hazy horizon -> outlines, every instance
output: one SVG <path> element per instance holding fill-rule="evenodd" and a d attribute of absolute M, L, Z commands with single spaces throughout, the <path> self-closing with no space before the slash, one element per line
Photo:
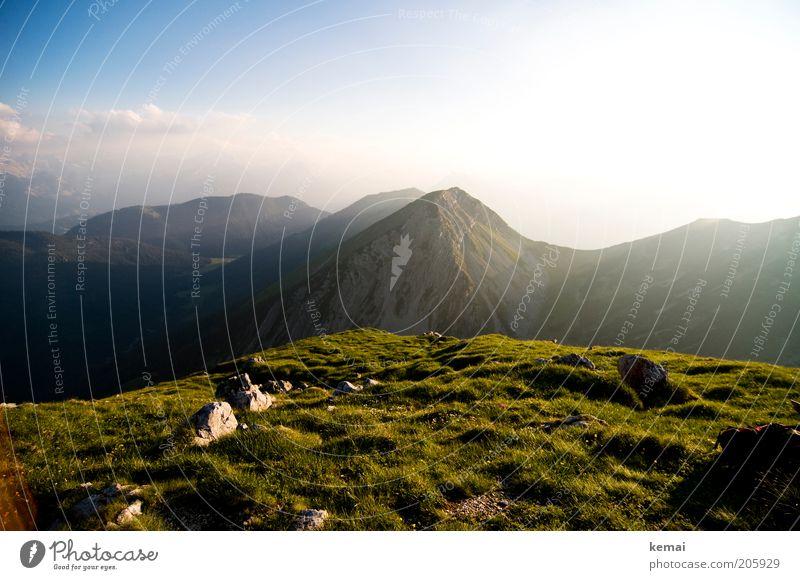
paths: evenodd
<path fill-rule="evenodd" d="M 37 196 L 59 196 L 59 211 L 66 209 L 89 187 L 93 213 L 131 205 L 155 205 L 197 198 L 209 182 L 215 196 L 240 192 L 294 196 L 318 208 L 334 212 L 366 194 L 414 187 L 427 191 L 458 185 L 484 202 L 526 237 L 578 248 L 598 248 L 657 234 L 701 218 L 758 222 L 800 215 L 800 174 L 793 168 L 798 154 L 800 83 L 790 72 L 800 53 L 800 7 L 789 2 L 610 3 L 503 2 L 489 8 L 477 2 L 416 6 L 390 1 L 338 4 L 316 0 L 289 10 L 243 1 L 202 4 L 62 3 L 60 9 L 18 2 L 3 3 L 0 41 L 7 56 L 0 67 L 0 133 L 5 144 L 0 171 L 35 178 Z"/>

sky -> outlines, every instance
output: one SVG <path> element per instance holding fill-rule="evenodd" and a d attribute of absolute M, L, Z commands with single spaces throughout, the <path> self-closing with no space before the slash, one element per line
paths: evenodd
<path fill-rule="evenodd" d="M 57 213 L 70 213 L 91 182 L 91 212 L 132 205 L 183 201 L 199 196 L 210 181 L 218 196 L 241 192 L 293 196 L 332 212 L 367 194 L 411 187 L 431 190 L 458 185 L 479 198 L 527 237 L 579 248 L 598 248 L 658 233 L 704 217 L 757 222 L 800 215 L 800 75 L 800 4 L 790 1 L 574 1 L 423 2 L 310 0 L 305 2 L 207 1 L 5 1 L 0 6 L 0 170 L 26 177 L 51 176 L 52 189 L 34 194 L 58 196 Z"/>

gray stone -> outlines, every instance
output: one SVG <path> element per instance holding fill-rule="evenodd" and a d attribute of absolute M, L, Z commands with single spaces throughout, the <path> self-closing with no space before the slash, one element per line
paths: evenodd
<path fill-rule="evenodd" d="M 247 391 L 259 388 L 259 386 L 253 384 L 247 372 L 242 374 L 234 375 L 219 383 L 216 388 L 215 395 L 218 398 L 227 400 L 232 394 L 241 391 Z"/>
<path fill-rule="evenodd" d="M 265 410 L 271 406 L 273 402 L 272 397 L 268 394 L 263 393 L 260 389 L 260 385 L 253 384 L 247 372 L 241 374 L 232 376 L 219 384 L 216 390 L 216 396 L 223 399 L 230 404 L 233 408 L 242 410 L 261 411 Z"/>
<path fill-rule="evenodd" d="M 562 428 L 576 427 L 587 428 L 592 424 L 607 425 L 607 422 L 595 416 L 588 414 L 579 414 L 577 415 L 571 415 L 564 418 L 544 423 L 540 426 L 546 431 L 549 431 Z"/>
<path fill-rule="evenodd" d="M 206 405 L 196 412 L 191 418 L 191 422 L 195 432 L 194 444 L 204 446 L 236 430 L 238 423 L 234 415 L 230 404 L 226 402 L 214 402 Z"/>
<path fill-rule="evenodd" d="M 109 503 L 109 497 L 102 494 L 92 494 L 78 502 L 72 507 L 72 513 L 79 518 L 87 518 L 97 514 L 98 510 Z"/>
<path fill-rule="evenodd" d="M 303 531 L 310 531 L 319 530 L 323 528 L 325 522 L 328 517 L 328 512 L 324 510 L 308 509 L 302 511 L 298 514 L 293 527 L 294 530 Z"/>
<path fill-rule="evenodd" d="M 133 520 L 137 516 L 142 514 L 142 500 L 136 500 L 120 511 L 116 516 L 113 522 L 118 525 L 122 525 L 128 523 Z"/>
<path fill-rule="evenodd" d="M 375 379 L 371 378 L 367 378 L 364 382 L 364 387 L 367 388 L 379 386 L 381 382 Z"/>
<path fill-rule="evenodd" d="M 618 370 L 624 382 L 637 391 L 642 396 L 646 396 L 653 391 L 661 391 L 667 388 L 668 384 L 668 371 L 661 365 L 655 363 L 644 357 L 639 355 L 628 354 L 621 357 L 618 362 Z"/>
<path fill-rule="evenodd" d="M 287 393 L 293 389 L 293 386 L 291 382 L 284 380 L 267 380 L 263 386 L 262 389 L 269 393 L 279 394 L 283 394 Z"/>
<path fill-rule="evenodd" d="M 125 488 L 121 485 L 116 482 L 103 489 L 101 493 L 107 496 L 112 497 L 116 496 L 123 492 Z"/>
<path fill-rule="evenodd" d="M 348 394 L 357 392 L 362 390 L 364 388 L 362 386 L 354 384 L 348 381 L 343 381 L 338 384 L 334 390 L 334 394 L 337 395 Z"/>
<path fill-rule="evenodd" d="M 572 353 L 556 358 L 554 362 L 573 367 L 581 367 L 593 370 L 595 369 L 595 365 L 587 357 L 573 353 Z"/>
<path fill-rule="evenodd" d="M 272 396 L 257 389 L 255 388 L 249 390 L 237 391 L 232 392 L 226 400 L 235 409 L 255 411 L 262 411 L 267 409 L 273 404 L 274 400 Z"/>
<path fill-rule="evenodd" d="M 131 485 L 123 486 L 116 482 L 104 488 L 98 493 L 93 493 L 79 501 L 72 508 L 72 513 L 79 518 L 86 518 L 97 514 L 99 510 L 108 504 L 116 498 L 123 494 L 127 497 L 131 497 L 137 492 L 142 491 L 142 488 L 135 488 Z M 86 492 L 93 488 L 92 483 L 84 483 L 79 486 L 78 491 L 82 492 Z"/>

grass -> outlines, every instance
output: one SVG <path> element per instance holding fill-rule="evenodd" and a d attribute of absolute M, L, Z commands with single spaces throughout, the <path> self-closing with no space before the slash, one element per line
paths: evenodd
<path fill-rule="evenodd" d="M 328 510 L 327 530 L 585 529 L 787 529 L 799 527 L 800 494 L 794 473 L 746 474 L 715 466 L 714 438 L 724 426 L 796 421 L 788 399 L 797 398 L 796 369 L 659 352 L 643 353 L 668 368 L 674 396 L 649 400 L 620 382 L 616 366 L 619 355 L 634 351 L 596 347 L 585 354 L 598 366 L 594 372 L 536 360 L 583 350 L 546 342 L 519 341 L 492 334 L 472 339 L 405 337 L 368 329 L 309 339 L 256 354 L 265 362 L 248 364 L 248 356 L 191 376 L 101 400 L 25 405 L 4 410 L 13 448 L 38 507 L 38 527 L 101 529 L 125 503 L 118 501 L 88 519 L 75 519 L 69 508 L 88 494 L 78 486 L 85 482 L 143 486 L 144 513 L 124 529 L 289 529 L 298 510 L 309 508 Z M 263 425 L 264 429 L 239 431 L 202 449 L 191 445 L 185 419 L 214 396 L 214 384 L 244 367 L 256 383 L 273 378 L 307 382 L 309 388 L 277 396 L 275 405 L 263 413 L 237 412 L 238 421 Z M 545 433 L 538 424 L 573 413 L 591 413 L 608 423 Z M 332 387 L 340 380 L 355 381 L 358 374 L 381 381 L 381 385 L 330 401 Z M 471 510 L 469 506 L 491 504 L 503 499 L 495 508 Z"/>

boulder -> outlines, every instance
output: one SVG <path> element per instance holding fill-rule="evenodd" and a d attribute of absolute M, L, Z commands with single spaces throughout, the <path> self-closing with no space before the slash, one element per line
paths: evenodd
<path fill-rule="evenodd" d="M 111 484 L 103 489 L 101 493 L 109 497 L 114 497 L 124 492 L 126 488 L 117 482 Z"/>
<path fill-rule="evenodd" d="M 292 390 L 293 386 L 291 382 L 284 380 L 269 380 L 263 385 L 262 389 L 269 393 L 279 394 L 283 394 L 288 392 Z"/>
<path fill-rule="evenodd" d="M 356 385 L 348 381 L 343 381 L 338 384 L 334 390 L 335 395 L 349 394 L 361 391 L 364 388 L 360 385 Z"/>
<path fill-rule="evenodd" d="M 147 486 L 141 487 L 136 487 L 132 485 L 123 486 L 115 482 L 96 493 L 92 493 L 75 504 L 71 510 L 74 515 L 79 518 L 86 518 L 98 514 L 99 510 L 123 494 L 126 499 L 136 499 L 133 503 L 138 503 L 138 513 L 132 513 L 133 516 L 141 514 L 141 501 L 136 498 L 142 493 Z M 95 488 L 91 483 L 84 483 L 75 491 L 78 493 L 86 493 Z"/>
<path fill-rule="evenodd" d="M 653 391 L 663 391 L 667 389 L 668 385 L 668 372 L 663 366 L 659 365 L 640 355 L 626 354 L 619 359 L 618 364 L 618 370 L 624 382 L 639 393 L 640 396 L 644 398 Z"/>
<path fill-rule="evenodd" d="M 108 504 L 112 499 L 102 494 L 92 494 L 73 505 L 71 512 L 77 517 L 83 519 L 97 514 L 100 508 Z"/>
<path fill-rule="evenodd" d="M 573 367 L 582 367 L 592 370 L 596 369 L 594 363 L 584 356 L 573 353 L 572 353 L 556 358 L 553 362 Z"/>
<path fill-rule="evenodd" d="M 367 378 L 364 382 L 364 386 L 365 388 L 369 388 L 378 386 L 382 383 L 381 382 L 375 379 L 371 378 Z"/>
<path fill-rule="evenodd" d="M 310 531 L 319 530 L 323 528 L 325 522 L 328 517 L 328 512 L 324 510 L 308 509 L 298 513 L 293 526 L 293 530 L 302 531 Z"/>
<path fill-rule="evenodd" d="M 262 411 L 268 408 L 272 405 L 273 401 L 272 397 L 259 390 L 260 385 L 253 384 L 248 374 L 244 373 L 230 377 L 218 385 L 215 393 L 217 397 L 222 398 L 234 408 L 242 410 Z"/>
<path fill-rule="evenodd" d="M 259 387 L 258 385 L 254 385 L 247 372 L 242 374 L 234 375 L 219 383 L 216 388 L 215 395 L 217 398 L 226 399 L 234 392 L 251 390 Z"/>
<path fill-rule="evenodd" d="M 257 389 L 253 389 L 242 391 L 235 391 L 227 398 L 227 402 L 235 409 L 255 411 L 262 411 L 267 409 L 273 404 L 274 400 L 272 396 Z"/>
<path fill-rule="evenodd" d="M 137 516 L 142 514 L 142 500 L 136 500 L 120 511 L 116 516 L 113 522 L 118 525 L 123 525 L 133 520 Z"/>
<path fill-rule="evenodd" d="M 230 404 L 226 402 L 214 402 L 206 405 L 199 410 L 192 416 L 191 421 L 195 434 L 194 443 L 201 446 L 204 446 L 236 430 L 238 423 L 234 415 Z"/>

